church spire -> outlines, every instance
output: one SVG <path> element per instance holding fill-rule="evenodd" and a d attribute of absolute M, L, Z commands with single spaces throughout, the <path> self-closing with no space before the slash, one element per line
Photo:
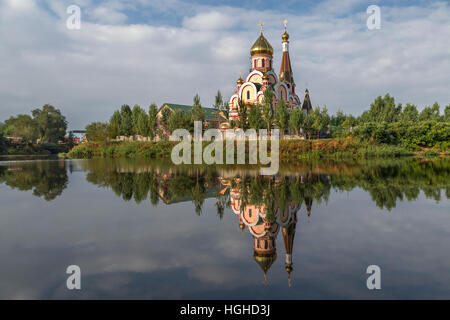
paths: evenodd
<path fill-rule="evenodd" d="M 285 30 L 282 36 L 282 49 L 283 49 L 280 69 L 280 73 L 279 80 L 287 83 L 290 88 L 294 86 L 294 82 L 292 73 L 292 69 L 290 60 L 289 51 L 289 36 L 287 32 L 287 21 L 285 18 L 284 22 Z"/>
<path fill-rule="evenodd" d="M 283 239 L 285 247 L 286 255 L 285 265 L 285 269 L 288 274 L 288 284 L 291 288 L 291 273 L 293 269 L 292 264 L 293 266 L 292 260 L 293 244 L 295 235 L 297 219 L 297 211 L 294 211 L 287 226 L 282 227 L 282 231 Z"/>

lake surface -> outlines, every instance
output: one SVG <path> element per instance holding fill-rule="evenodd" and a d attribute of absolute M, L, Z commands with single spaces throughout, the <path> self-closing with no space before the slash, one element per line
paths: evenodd
<path fill-rule="evenodd" d="M 93 299 L 112 298 L 180 299 L 400 299 L 450 299 L 450 161 L 442 159 L 430 160 L 411 159 L 357 162 L 301 162 L 281 169 L 278 175 L 270 178 L 259 176 L 257 168 L 243 167 L 178 167 L 145 160 L 113 159 L 0 161 L 0 299 Z M 81 267 L 81 290 L 68 290 L 66 269 L 70 264 Z M 368 290 L 366 269 L 371 264 L 381 268 L 381 290 Z"/>

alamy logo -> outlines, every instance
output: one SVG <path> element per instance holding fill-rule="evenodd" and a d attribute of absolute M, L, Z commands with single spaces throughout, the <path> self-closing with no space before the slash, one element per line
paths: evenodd
<path fill-rule="evenodd" d="M 75 265 L 71 265 L 67 267 L 66 272 L 66 273 L 71 275 L 67 278 L 66 285 L 69 290 L 73 290 L 75 289 L 80 290 L 81 288 L 81 270 L 79 266 Z"/>
<path fill-rule="evenodd" d="M 367 19 L 366 23 L 369 30 L 380 29 L 381 27 L 381 11 L 379 6 L 375 5 L 371 5 L 367 8 L 366 13 L 371 15 L 367 18 Z"/>
<path fill-rule="evenodd" d="M 79 6 L 75 5 L 70 5 L 69 7 L 68 5 L 66 12 L 71 15 L 67 18 L 66 23 L 66 25 L 69 30 L 80 30 L 81 28 L 81 10 Z"/>
<path fill-rule="evenodd" d="M 377 289 L 381 289 L 381 270 L 379 266 L 377 265 L 371 265 L 367 267 L 366 272 L 368 274 L 370 274 L 366 282 L 367 288 L 370 290 Z"/>
<path fill-rule="evenodd" d="M 260 165 L 271 165 L 268 167 L 263 167 L 259 170 L 261 175 L 273 175 L 277 173 L 279 168 L 279 129 L 272 129 L 269 137 L 266 129 L 260 129 L 258 135 L 255 129 L 241 130 L 243 129 L 229 129 L 223 132 L 217 129 L 207 129 L 202 136 L 202 121 L 194 121 L 194 139 L 187 129 L 175 129 L 170 138 L 171 141 L 182 141 L 172 149 L 171 158 L 173 163 L 177 165 L 182 164 L 192 164 L 192 140 L 194 148 L 193 164 L 224 164 L 224 158 L 223 149 L 225 140 L 225 164 L 235 164 L 235 153 L 237 159 L 236 164 L 246 164 L 246 143 L 248 140 L 248 164 L 258 164 L 258 155 Z M 203 141 L 210 141 L 212 142 L 203 149 Z M 268 141 L 270 141 L 270 153 L 268 149 Z M 235 151 L 235 143 L 236 145 L 236 154 Z"/>

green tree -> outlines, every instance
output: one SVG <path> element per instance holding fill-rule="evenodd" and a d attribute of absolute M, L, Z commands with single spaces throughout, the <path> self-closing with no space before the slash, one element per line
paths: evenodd
<path fill-rule="evenodd" d="M 324 106 L 321 111 L 320 114 L 320 122 L 321 120 L 322 129 L 320 130 L 328 129 L 330 125 L 330 117 L 327 110 L 326 106 Z"/>
<path fill-rule="evenodd" d="M 172 113 L 171 109 L 165 108 L 162 110 L 161 121 L 160 119 L 160 124 L 165 132 L 165 133 L 169 133 L 170 131 L 169 124 L 169 120 Z"/>
<path fill-rule="evenodd" d="M 132 117 L 133 127 L 132 134 L 134 135 L 139 134 L 138 131 L 139 123 L 138 125 L 139 119 L 142 113 L 146 113 L 145 112 L 140 106 L 136 104 L 133 108 L 132 111 Z"/>
<path fill-rule="evenodd" d="M 450 120 L 450 104 L 446 106 L 444 110 L 444 121 L 449 122 Z"/>
<path fill-rule="evenodd" d="M 5 136 L 11 136 L 20 137 L 27 141 L 35 141 L 39 136 L 39 129 L 37 124 L 35 120 L 28 115 L 19 114 L 15 117 L 11 117 L 5 121 L 5 126 L 3 130 Z"/>
<path fill-rule="evenodd" d="M 257 104 L 252 106 L 251 106 L 249 111 L 248 114 L 248 121 L 249 127 L 257 130 L 258 129 L 262 128 L 264 124 L 263 122 L 262 115 L 262 109 L 261 105 Z"/>
<path fill-rule="evenodd" d="M 314 131 L 315 130 L 313 124 L 314 126 L 315 120 L 315 116 L 314 112 L 309 112 L 311 113 L 307 114 L 306 115 L 303 122 L 303 128 L 305 136 L 308 139 L 310 139 Z"/>
<path fill-rule="evenodd" d="M 225 111 L 226 107 L 225 103 L 224 103 L 222 95 L 219 89 L 215 97 L 215 101 L 214 108 L 216 111 L 216 112 Z"/>
<path fill-rule="evenodd" d="M 248 107 L 246 103 L 241 99 L 239 99 L 238 104 L 239 106 L 238 111 L 239 123 L 239 127 L 245 130 L 246 129 L 248 128 Z"/>
<path fill-rule="evenodd" d="M 432 106 L 428 106 L 423 109 L 419 116 L 419 121 L 425 121 L 430 120 L 439 121 L 441 120 L 440 113 L 440 107 L 438 103 L 436 101 Z"/>
<path fill-rule="evenodd" d="M 68 145 L 67 145 L 69 150 L 71 150 L 75 145 L 74 138 L 75 138 L 73 133 L 71 130 L 68 135 L 67 141 L 68 139 Z"/>
<path fill-rule="evenodd" d="M 121 135 L 121 115 L 120 111 L 116 110 L 111 117 L 109 123 L 108 132 L 109 130 L 109 137 L 114 139 L 115 138 L 120 135 Z"/>
<path fill-rule="evenodd" d="M 266 129 L 267 129 L 269 135 L 273 124 L 274 119 L 273 100 L 273 95 L 274 97 L 273 91 L 269 88 L 264 91 L 263 104 L 263 115 Z"/>
<path fill-rule="evenodd" d="M 149 136 L 149 120 L 146 112 L 142 109 L 141 110 L 138 115 L 137 125 L 136 132 L 138 135 L 145 136 Z"/>
<path fill-rule="evenodd" d="M 398 121 L 401 115 L 402 108 L 402 104 L 395 105 L 395 99 L 388 94 L 387 93 L 384 97 L 378 96 L 373 103 L 371 103 L 369 110 L 364 112 L 360 117 L 359 120 L 360 123 L 371 122 L 394 122 Z"/>
<path fill-rule="evenodd" d="M 183 128 L 189 130 L 191 130 L 191 123 L 189 115 L 185 114 L 184 112 L 180 110 L 176 110 L 175 112 L 172 112 L 169 118 L 168 123 L 170 131 L 172 132 L 177 129 Z"/>
<path fill-rule="evenodd" d="M 152 103 L 149 108 L 149 118 L 148 116 L 149 123 L 148 127 L 149 131 L 149 135 L 152 140 L 153 140 L 156 135 L 157 121 L 157 108 L 155 103 Z"/>
<path fill-rule="evenodd" d="M 200 98 L 198 94 L 196 94 L 193 99 L 193 105 L 190 112 L 191 121 L 193 122 L 196 121 L 202 121 L 202 123 L 205 119 L 205 111 L 204 111 L 200 101 Z"/>
<path fill-rule="evenodd" d="M 86 129 L 86 134 L 88 141 L 97 142 L 102 142 L 106 141 L 109 135 L 108 134 L 108 124 L 100 122 L 94 122 L 89 124 L 88 124 L 85 129 Z"/>
<path fill-rule="evenodd" d="M 338 109 L 336 115 L 331 117 L 330 122 L 331 125 L 336 127 L 340 127 L 345 120 L 346 120 L 346 116 L 344 113 L 342 109 Z"/>
<path fill-rule="evenodd" d="M 305 115 L 303 111 L 299 108 L 295 108 L 291 113 L 289 119 L 289 129 L 296 134 L 298 134 L 300 129 L 303 125 Z"/>
<path fill-rule="evenodd" d="M 37 126 L 40 139 L 44 142 L 51 142 L 55 143 L 60 140 L 64 140 L 66 133 L 67 127 L 67 123 L 66 118 L 62 115 L 60 110 L 51 105 L 47 104 L 40 109 L 34 109 L 32 112 L 33 118 Z"/>
<path fill-rule="evenodd" d="M 285 130 L 288 128 L 289 120 L 289 112 L 285 103 L 284 100 L 279 100 L 281 101 L 278 101 L 275 115 L 276 117 L 275 124 L 277 128 L 281 130 L 281 135 L 283 138 Z"/>
<path fill-rule="evenodd" d="M 133 123 L 132 112 L 129 106 L 125 104 L 121 106 L 120 116 L 121 115 L 120 129 L 121 135 L 128 136 L 134 135 L 133 134 Z"/>
<path fill-rule="evenodd" d="M 402 112 L 400 120 L 405 121 L 417 121 L 419 116 L 419 113 L 416 106 L 413 104 L 407 103 Z"/>

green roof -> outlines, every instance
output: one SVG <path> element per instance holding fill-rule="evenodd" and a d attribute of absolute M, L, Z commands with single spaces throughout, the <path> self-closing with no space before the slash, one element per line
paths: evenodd
<path fill-rule="evenodd" d="M 165 105 L 166 105 L 175 111 L 175 110 L 179 110 L 185 113 L 189 113 L 192 107 L 192 105 L 185 105 L 168 103 L 164 103 L 161 107 Z M 203 108 L 205 107 L 201 108 L 204 110 L 206 119 L 213 119 L 217 118 L 217 116 L 215 112 L 215 109 L 211 108 Z"/>

